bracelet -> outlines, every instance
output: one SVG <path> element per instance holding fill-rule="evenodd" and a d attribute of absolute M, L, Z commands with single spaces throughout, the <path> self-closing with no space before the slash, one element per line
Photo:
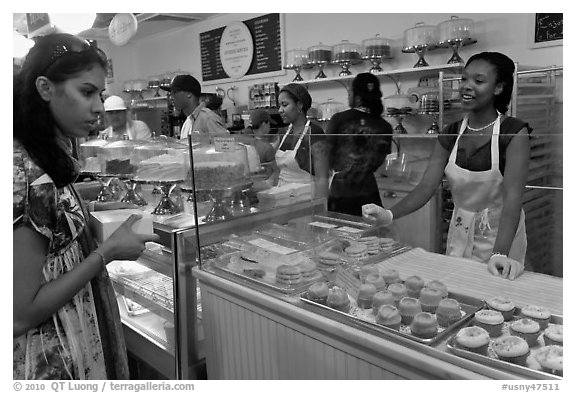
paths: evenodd
<path fill-rule="evenodd" d="M 104 254 L 102 252 L 95 250 L 94 249 L 93 253 L 99 256 L 101 260 L 102 266 L 105 270 L 106 266 L 106 260 Z"/>
<path fill-rule="evenodd" d="M 491 256 L 502 256 L 507 258 L 508 256 L 508 255 L 500 253 L 501 252 L 492 252 Z"/>

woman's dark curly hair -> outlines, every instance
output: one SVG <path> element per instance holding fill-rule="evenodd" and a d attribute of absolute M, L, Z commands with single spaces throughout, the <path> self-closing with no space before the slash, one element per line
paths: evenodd
<path fill-rule="evenodd" d="M 14 77 L 13 84 L 13 137 L 21 143 L 33 159 L 52 179 L 58 188 L 73 183 L 77 174 L 75 170 L 74 160 L 58 141 L 57 129 L 55 120 L 47 102 L 42 99 L 36 87 L 36 81 L 39 76 L 45 76 L 55 83 L 61 83 L 95 67 L 101 67 L 106 71 L 107 63 L 105 55 L 101 50 L 92 47 L 85 41 L 75 36 L 68 34 L 51 34 L 37 39 L 35 45 L 30 49 L 20 70 Z"/>
<path fill-rule="evenodd" d="M 510 58 L 503 54 L 498 52 L 481 52 L 470 57 L 466 64 L 466 68 L 472 61 L 483 60 L 493 65 L 496 71 L 496 83 L 503 83 L 503 91 L 495 99 L 495 106 L 498 111 L 503 114 L 507 112 L 513 91 L 514 81 L 515 63 Z"/>
<path fill-rule="evenodd" d="M 383 112 L 382 93 L 380 89 L 380 81 L 376 76 L 370 73 L 359 73 L 354 79 L 352 83 L 352 93 L 353 105 L 358 104 L 367 107 L 372 115 L 379 117 Z"/>

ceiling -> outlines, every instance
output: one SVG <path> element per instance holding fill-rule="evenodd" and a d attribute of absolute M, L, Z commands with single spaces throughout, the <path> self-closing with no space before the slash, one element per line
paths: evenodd
<path fill-rule="evenodd" d="M 146 36 L 185 26 L 205 20 L 219 14 L 213 13 L 134 13 L 138 21 L 138 30 L 133 39 L 137 40 Z M 80 36 L 91 39 L 108 39 L 108 26 L 116 13 L 97 13 L 93 27 L 78 34 Z M 13 13 L 13 29 L 21 34 L 26 35 L 28 32 L 25 13 Z"/>

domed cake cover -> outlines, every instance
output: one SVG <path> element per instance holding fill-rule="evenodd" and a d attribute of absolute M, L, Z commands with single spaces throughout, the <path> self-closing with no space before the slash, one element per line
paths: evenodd
<path fill-rule="evenodd" d="M 453 40 L 463 40 L 475 37 L 474 36 L 474 20 L 465 18 L 460 18 L 457 16 L 452 16 L 451 19 L 440 23 L 437 27 L 438 33 L 438 37 L 440 44 Z"/>
<path fill-rule="evenodd" d="M 332 57 L 332 46 L 326 45 L 319 43 L 318 45 L 312 46 L 308 48 L 308 61 L 311 63 L 330 62 Z"/>
<path fill-rule="evenodd" d="M 352 61 L 356 61 L 360 59 L 360 44 L 351 43 L 347 40 L 342 40 L 341 44 L 337 44 L 332 47 L 332 62 Z"/>
<path fill-rule="evenodd" d="M 235 143 L 228 146 L 228 151 L 217 151 L 217 144 L 208 144 L 202 145 L 194 149 L 193 154 L 194 163 L 205 162 L 232 162 L 242 164 L 244 168 L 244 175 L 249 176 L 249 170 L 248 155 L 246 147 L 239 143 Z"/>
<path fill-rule="evenodd" d="M 129 169 L 125 163 L 126 171 L 120 173 L 132 173 L 135 168 L 135 162 L 134 149 L 138 146 L 148 143 L 146 141 L 138 140 L 121 140 L 117 141 L 111 142 L 98 148 L 98 154 L 102 173 L 117 174 L 121 172 L 110 172 L 109 170 L 112 166 L 108 163 L 112 162 L 130 162 L 131 167 Z"/>
<path fill-rule="evenodd" d="M 376 36 L 371 38 L 366 39 L 362 41 L 362 51 L 363 57 L 368 59 L 375 58 L 392 58 L 391 49 L 392 47 L 391 40 L 386 38 L 381 37 L 377 33 Z"/>
<path fill-rule="evenodd" d="M 413 48 L 433 45 L 437 43 L 436 30 L 436 26 L 430 25 L 425 25 L 424 22 L 419 22 L 412 28 L 408 29 L 404 31 L 403 47 L 405 50 Z"/>
<path fill-rule="evenodd" d="M 308 51 L 301 49 L 290 50 L 286 51 L 285 56 L 285 67 L 296 67 L 305 65 L 308 61 Z"/>

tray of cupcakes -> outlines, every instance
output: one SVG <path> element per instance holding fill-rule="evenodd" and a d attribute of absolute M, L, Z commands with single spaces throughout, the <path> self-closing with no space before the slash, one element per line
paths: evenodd
<path fill-rule="evenodd" d="M 486 308 L 478 311 L 467 325 L 458 330 L 447 342 L 448 349 L 454 354 L 483 364 L 513 372 L 531 379 L 558 379 L 563 376 L 563 318 L 538 305 L 517 306 L 514 301 L 505 296 L 498 296 L 486 301 Z"/>
<path fill-rule="evenodd" d="M 374 333 L 388 336 L 392 335 L 401 337 L 427 345 L 432 345 L 446 338 L 471 319 L 477 311 L 484 307 L 484 302 L 476 299 L 450 293 L 444 284 L 437 280 L 426 282 L 418 276 L 411 276 L 402 281 L 397 270 L 389 269 L 380 271 L 375 265 L 364 265 L 357 276 L 351 269 L 343 269 L 333 281 L 320 281 L 315 283 L 300 295 L 300 299 L 325 315 L 353 325 L 360 326 Z"/>

